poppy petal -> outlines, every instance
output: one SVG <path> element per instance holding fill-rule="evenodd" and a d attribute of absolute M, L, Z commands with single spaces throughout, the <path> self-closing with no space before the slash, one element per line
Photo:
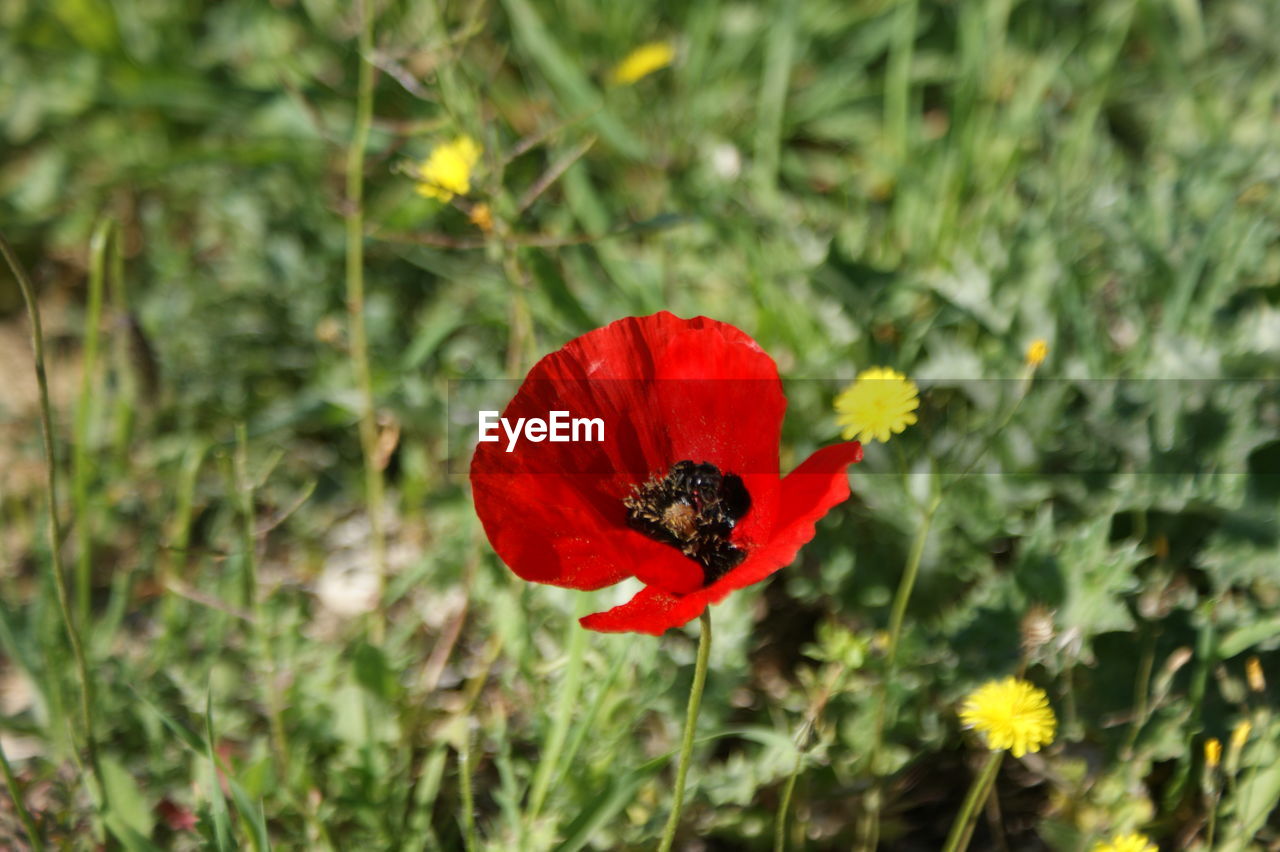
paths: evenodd
<path fill-rule="evenodd" d="M 526 580 L 589 591 L 616 583 L 631 575 L 626 557 L 616 551 L 616 537 L 609 534 L 620 522 L 603 517 L 599 507 L 587 496 L 589 476 L 556 476 L 537 474 L 473 474 L 471 480 L 477 514 L 495 551 L 515 574 Z"/>
<path fill-rule="evenodd" d="M 586 616 L 580 619 L 580 623 L 584 628 L 600 632 L 639 632 L 658 636 L 670 628 L 681 626 L 701 614 L 709 603 L 708 589 L 682 596 L 673 595 L 647 585 L 628 602 L 606 611 Z"/>
<path fill-rule="evenodd" d="M 735 531 L 734 541 L 751 548 L 767 536 L 776 503 L 778 440 L 785 403 L 774 361 L 747 335 L 734 327 L 701 316 L 687 321 L 665 312 L 648 317 L 623 319 L 577 338 L 537 362 L 503 413 L 503 419 L 546 417 L 550 411 L 569 411 L 573 417 L 599 417 L 606 423 L 604 442 L 516 442 L 509 453 L 506 440 L 479 443 L 471 464 L 471 478 L 478 515 L 497 553 L 518 576 L 531 581 L 592 590 L 632 576 L 675 595 L 701 588 L 702 568 L 677 550 L 627 529 L 622 501 L 635 485 L 685 459 L 707 461 L 744 477 L 752 496 L 752 509 Z"/>
<path fill-rule="evenodd" d="M 539 437 L 526 430 L 523 439 L 481 441 L 472 459 L 471 478 L 477 514 L 499 557 L 519 576 L 527 580 L 585 590 L 597 589 L 634 576 L 646 585 L 629 603 L 582 619 L 583 625 L 594 630 L 658 633 L 686 623 L 734 590 L 761 580 L 792 561 L 800 548 L 813 537 L 815 522 L 850 493 L 845 469 L 862 455 L 856 442 L 821 449 L 785 479 L 779 476 L 779 442 L 786 403 L 775 362 L 746 333 L 704 316 L 686 320 L 664 311 L 648 317 L 628 317 L 577 338 L 536 363 L 501 416 L 519 435 L 519 418 L 598 418 L 605 424 L 603 441 L 564 441 L 546 426 Z M 732 527 L 730 542 L 748 553 L 744 562 L 705 588 L 703 566 L 677 549 L 630 528 L 625 500 L 649 479 L 665 476 L 679 460 L 712 464 L 722 472 L 740 477 L 750 499 L 749 508 Z"/>
<path fill-rule="evenodd" d="M 798 551 L 814 537 L 817 523 L 832 508 L 847 499 L 850 494 L 847 466 L 862 460 L 862 447 L 857 441 L 822 447 L 782 480 L 778 500 L 778 516 L 769 542 L 736 569 L 726 574 L 712 588 L 723 585 L 725 590 L 713 599 L 717 601 L 730 591 L 759 582 L 794 560 Z"/>

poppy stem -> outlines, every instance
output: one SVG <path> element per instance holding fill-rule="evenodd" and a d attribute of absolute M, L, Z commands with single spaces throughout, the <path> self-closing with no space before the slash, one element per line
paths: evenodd
<path fill-rule="evenodd" d="M 992 787 L 1004 754 L 1003 749 L 990 752 L 987 760 L 980 773 L 975 779 L 953 824 L 944 848 L 944 852 L 964 852 L 969 845 L 978 813 L 988 797 Z"/>
<path fill-rule="evenodd" d="M 700 618 L 701 632 L 693 682 L 689 698 L 685 727 L 678 765 L 671 812 L 665 827 L 658 852 L 669 852 L 673 845 L 682 809 L 685 784 L 708 666 L 711 643 L 711 627 L 709 610 L 704 610 Z"/>

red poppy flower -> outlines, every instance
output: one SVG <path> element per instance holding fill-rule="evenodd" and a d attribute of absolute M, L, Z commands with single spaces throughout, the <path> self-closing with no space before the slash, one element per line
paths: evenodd
<path fill-rule="evenodd" d="M 779 472 L 779 439 L 786 403 L 775 363 L 747 334 L 732 326 L 700 316 L 686 321 L 664 311 L 649 317 L 626 318 L 577 338 L 535 364 L 504 413 L 498 439 L 479 443 L 471 464 L 471 479 L 477 513 L 496 552 L 517 575 L 530 581 L 584 590 L 600 589 L 634 576 L 646 585 L 626 604 L 581 619 L 582 626 L 599 631 L 636 631 L 655 635 L 688 622 L 732 591 L 758 582 L 790 562 L 815 533 L 815 522 L 850 495 L 846 468 L 861 458 L 861 446 L 853 441 L 823 448 L 785 477 Z M 508 430 L 522 418 L 547 420 L 554 411 L 603 422 L 602 436 L 584 427 L 576 441 L 553 440 L 545 427 L 522 432 L 526 440 L 509 440 Z M 562 419 L 561 437 L 572 436 Z"/>

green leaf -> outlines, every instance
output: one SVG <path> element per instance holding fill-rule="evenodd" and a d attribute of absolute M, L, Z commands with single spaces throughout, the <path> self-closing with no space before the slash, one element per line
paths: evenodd
<path fill-rule="evenodd" d="M 1243 768 L 1231 793 L 1223 804 L 1223 813 L 1232 816 L 1231 830 L 1225 834 L 1226 841 L 1217 848 L 1217 852 L 1240 852 L 1255 848 L 1252 843 L 1280 802 L 1280 724 L 1273 724 L 1257 732 L 1244 753 Z"/>
<path fill-rule="evenodd" d="M 402 690 L 396 674 L 387 663 L 384 652 L 378 647 L 362 641 L 356 647 L 353 664 L 356 681 L 365 689 L 377 697 L 389 702 L 394 702 Z"/>
<path fill-rule="evenodd" d="M 117 821 L 119 825 L 144 838 L 149 837 L 153 829 L 153 809 L 136 780 L 126 768 L 111 755 L 100 755 L 99 761 L 109 807 L 108 817 Z"/>
<path fill-rule="evenodd" d="M 556 852 L 576 852 L 586 846 L 597 829 L 612 820 L 635 796 L 641 785 L 653 777 L 672 756 L 668 754 L 650 761 L 633 770 L 613 776 L 604 788 L 565 830 L 565 840 L 556 848 Z"/>
<path fill-rule="evenodd" d="M 1255 646 L 1273 639 L 1280 637 L 1280 615 L 1279 615 L 1237 628 L 1225 635 L 1218 645 L 1218 654 L 1220 659 L 1229 659 Z"/>
<path fill-rule="evenodd" d="M 1108 542 L 1112 516 L 1106 513 L 1078 527 L 1064 531 L 1054 527 L 1050 509 L 1040 511 L 1017 570 L 1018 584 L 1030 602 L 1044 604 L 1055 609 L 1058 628 L 1065 635 L 1077 634 L 1085 654 L 1089 656 L 1090 638 L 1104 632 L 1133 630 L 1135 625 L 1125 599 L 1139 584 L 1133 570 L 1146 556 L 1134 543 L 1114 547 Z"/>
<path fill-rule="evenodd" d="M 229 813 L 219 780 L 219 770 L 214 745 L 211 704 L 211 692 L 206 695 L 205 722 L 206 738 L 204 746 L 208 762 L 208 784 L 210 788 L 211 808 L 214 824 L 216 844 L 219 852 L 229 852 L 233 847 L 231 839 L 232 829 Z"/>

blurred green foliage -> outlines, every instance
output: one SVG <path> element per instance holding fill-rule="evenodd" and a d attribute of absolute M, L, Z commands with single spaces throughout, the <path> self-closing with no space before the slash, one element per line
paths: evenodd
<path fill-rule="evenodd" d="M 378 3 L 375 125 L 366 168 L 368 322 L 378 406 L 400 437 L 389 462 L 392 579 L 382 602 L 390 631 L 374 646 L 358 611 L 369 555 L 343 290 L 343 167 L 355 87 L 355 12 L 339 0 L 9 0 L 0 7 L 0 224 L 36 274 L 68 371 L 82 338 L 89 234 L 104 213 L 123 233 L 124 286 L 109 290 L 104 330 L 115 353 L 97 375 L 89 425 L 93 618 L 85 627 L 96 682 L 110 836 L 125 848 L 460 848 L 471 830 L 478 849 L 647 849 L 661 830 L 694 652 L 691 637 L 580 636 L 574 618 L 617 599 L 524 585 L 499 564 L 482 537 L 462 478 L 444 470 L 447 381 L 515 376 L 564 340 L 618 317 L 664 309 L 736 323 L 774 355 L 788 384 L 783 465 L 836 438 L 831 395 L 862 368 L 885 363 L 922 385 L 921 424 L 868 454 L 853 476 L 855 499 L 833 513 L 792 568 L 715 609 L 717 632 L 683 837 L 712 849 L 770 848 L 780 788 L 800 761 L 790 838 L 795 848 L 847 848 L 870 775 L 866 757 L 884 665 L 877 641 L 929 488 L 946 483 L 909 613 L 887 734 L 883 849 L 937 850 L 971 776 L 954 706 L 980 680 L 1019 669 L 1048 689 L 1063 726 L 1055 747 L 1001 772 L 1001 820 L 980 822 L 974 848 L 1077 850 L 1115 830 L 1141 828 L 1170 848 L 1201 848 L 1210 801 L 1202 782 L 1201 743 L 1248 717 L 1255 730 L 1220 798 L 1218 849 L 1260 848 L 1280 837 L 1274 696 L 1280 673 L 1280 165 L 1280 7 L 1266 2 L 1192 0 L 597 4 L 580 0 Z M 92 849 L 95 808 L 71 758 L 72 687 L 46 572 L 42 494 L 20 472 L 38 453 L 33 412 L 19 394 L 0 398 L 0 698 L 0 730 L 47 836 Z M 462 132 L 486 148 L 470 197 L 450 206 L 416 196 L 404 166 Z M 656 38 L 677 45 L 677 63 L 628 87 L 608 86 L 608 70 L 635 45 Z M 1257 695 L 1242 682 L 1245 657 L 1258 655 L 1273 684 Z M 248 611 L 241 584 L 250 555 L 258 561 L 260 616 Z M 1049 360 L 1024 381 L 1023 352 L 1036 337 L 1049 341 Z M 233 429 L 247 425 L 249 483 L 236 479 Z M 255 552 L 245 551 L 238 498 L 251 488 Z M 25 329 L 7 276 L 0 305 L 13 335 Z M 1026 648 L 1027 613 L 1048 613 L 1048 640 Z M 22 843 L 12 811 L 0 803 L 0 847 Z M 477 202 L 492 206 L 492 233 L 468 221 Z M 547 802 L 532 815 L 528 793 L 542 771 Z M 474 779 L 473 830 L 462 802 L 467 775 Z M 571 710 L 568 733 L 556 734 L 556 706 Z"/>

